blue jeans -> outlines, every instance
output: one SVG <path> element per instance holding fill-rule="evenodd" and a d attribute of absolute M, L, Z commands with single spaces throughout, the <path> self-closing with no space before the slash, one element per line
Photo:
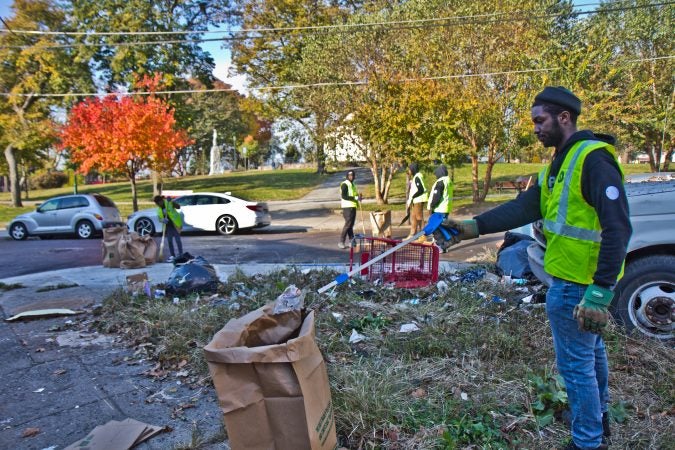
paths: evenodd
<path fill-rule="evenodd" d="M 609 399 L 608 384 L 608 367 L 605 346 L 601 336 L 587 332 L 579 331 L 577 323 L 573 316 L 574 307 L 581 301 L 587 286 L 560 279 L 554 277 L 546 298 L 546 309 L 552 332 L 558 370 L 565 381 L 572 418 L 572 438 L 576 446 L 585 449 L 594 449 L 602 443 L 603 428 L 602 423 L 602 413 L 607 411 Z"/>

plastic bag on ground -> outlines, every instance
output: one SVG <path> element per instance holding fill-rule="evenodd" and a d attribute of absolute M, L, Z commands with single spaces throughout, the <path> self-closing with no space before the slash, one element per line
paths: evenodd
<path fill-rule="evenodd" d="M 170 274 L 165 287 L 168 294 L 186 295 L 195 292 L 215 292 L 220 282 L 214 267 L 207 262 L 203 257 L 198 256 L 183 264 L 176 265 Z"/>

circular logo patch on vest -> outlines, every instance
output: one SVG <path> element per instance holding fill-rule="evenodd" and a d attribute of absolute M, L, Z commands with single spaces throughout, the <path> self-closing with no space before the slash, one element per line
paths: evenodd
<path fill-rule="evenodd" d="M 606 188 L 606 195 L 610 200 L 614 200 L 618 199 L 619 195 L 619 191 L 617 187 L 615 186 L 610 186 Z"/>

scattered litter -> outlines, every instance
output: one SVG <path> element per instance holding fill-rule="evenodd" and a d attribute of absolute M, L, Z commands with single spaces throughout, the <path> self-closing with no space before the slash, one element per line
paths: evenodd
<path fill-rule="evenodd" d="M 44 388 L 40 388 L 35 390 L 34 389 L 33 393 L 40 393 L 44 391 L 46 389 Z"/>
<path fill-rule="evenodd" d="M 525 297 L 520 300 L 523 303 L 528 304 L 532 303 L 533 299 L 533 295 L 530 295 Z"/>
<path fill-rule="evenodd" d="M 368 289 L 366 290 L 362 290 L 357 292 L 357 294 L 364 298 L 371 298 L 378 292 L 373 289 Z"/>
<path fill-rule="evenodd" d="M 127 276 L 126 277 L 126 288 L 129 293 L 135 296 L 143 293 L 150 297 L 149 290 L 149 281 L 147 272 L 144 272 Z"/>
<path fill-rule="evenodd" d="M 362 341 L 366 339 L 366 336 L 363 335 L 359 333 L 354 329 L 352 329 L 352 331 L 351 335 L 349 339 L 349 343 L 357 343 Z"/>
<path fill-rule="evenodd" d="M 499 283 L 500 281 L 500 277 L 490 272 L 485 272 L 484 279 L 489 282 L 495 283 Z"/>
<path fill-rule="evenodd" d="M 492 297 L 492 302 L 495 303 L 505 303 L 506 301 L 506 300 L 496 295 Z"/>
<path fill-rule="evenodd" d="M 294 285 L 290 285 L 276 299 L 273 312 L 275 315 L 291 311 L 294 311 L 302 309 L 304 305 L 304 301 L 305 293 Z"/>
<path fill-rule="evenodd" d="M 229 309 L 233 311 L 237 311 L 240 310 L 241 306 L 238 302 L 233 302 L 229 307 Z"/>
<path fill-rule="evenodd" d="M 406 324 L 402 324 L 399 330 L 400 333 L 407 333 L 417 331 L 419 331 L 419 327 L 414 323 L 408 323 Z"/>
<path fill-rule="evenodd" d="M 403 303 L 405 303 L 413 305 L 417 305 L 420 303 L 420 299 L 418 298 L 415 298 L 411 299 L 403 301 Z"/>
<path fill-rule="evenodd" d="M 108 422 L 104 425 L 100 425 L 95 428 L 84 438 L 68 446 L 65 450 L 74 450 L 84 448 L 91 450 L 98 450 L 115 449 L 124 450 L 129 449 L 160 433 L 165 430 L 165 427 L 154 426 L 131 419 L 126 419 L 122 422 L 113 420 Z"/>
<path fill-rule="evenodd" d="M 485 277 L 486 272 L 485 269 L 479 269 L 473 269 L 466 272 L 460 276 L 460 281 L 470 283 L 478 281 Z"/>
<path fill-rule="evenodd" d="M 455 282 L 460 281 L 461 279 L 461 277 L 456 275 L 453 275 L 449 277 L 450 281 Z"/>
<path fill-rule="evenodd" d="M 461 392 L 460 394 L 460 398 L 464 401 L 468 401 L 468 394 L 464 392 Z"/>
<path fill-rule="evenodd" d="M 448 284 L 445 281 L 441 280 L 439 281 L 438 281 L 436 285 L 439 292 L 443 293 L 447 291 L 449 288 Z"/>
<path fill-rule="evenodd" d="M 57 448 L 57 446 L 55 445 L 41 449 L 44 450 L 56 450 Z"/>
<path fill-rule="evenodd" d="M 173 302 L 174 305 L 178 305 L 180 302 L 180 298 L 178 297 L 174 297 L 172 302 Z"/>
<path fill-rule="evenodd" d="M 332 315 L 338 323 L 341 323 L 343 320 L 343 314 L 334 312 L 333 311 Z"/>
<path fill-rule="evenodd" d="M 26 311 L 22 312 L 11 317 L 5 320 L 8 321 L 12 321 L 22 319 L 41 318 L 57 316 L 82 314 L 85 311 L 77 311 L 69 309 L 62 309 L 46 309 Z"/>
<path fill-rule="evenodd" d="M 166 295 L 166 291 L 162 289 L 156 289 L 154 292 L 154 297 L 157 298 L 162 298 Z"/>

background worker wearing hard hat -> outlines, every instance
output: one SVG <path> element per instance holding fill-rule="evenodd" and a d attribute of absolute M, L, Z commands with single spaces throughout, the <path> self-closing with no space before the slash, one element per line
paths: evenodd
<path fill-rule="evenodd" d="M 613 297 L 613 287 L 621 276 L 628 243 L 632 232 L 622 174 L 611 136 L 596 134 L 588 130 L 577 131 L 576 120 L 581 111 L 581 101 L 566 88 L 549 86 L 536 96 L 531 111 L 535 134 L 545 147 L 555 147 L 552 163 L 540 173 L 537 183 L 513 200 L 475 217 L 461 222 L 449 220 L 444 224 L 459 231 L 458 235 L 446 241 L 440 232 L 434 236 L 439 246 L 447 247 L 461 240 L 515 228 L 542 219 L 547 243 L 544 259 L 544 270 L 554 278 L 546 297 L 546 309 L 552 332 L 558 369 L 565 381 L 570 406 L 572 439 L 565 449 L 605 449 L 610 432 L 607 410 L 609 401 L 607 356 L 601 332 L 608 322 L 608 307 Z"/>
<path fill-rule="evenodd" d="M 411 178 L 406 206 L 409 212 L 410 224 L 411 225 L 409 234 L 405 239 L 410 238 L 422 229 L 424 222 L 423 211 L 424 205 L 428 200 L 428 192 L 425 185 L 422 173 L 420 172 L 418 163 L 414 162 L 408 166 L 408 173 Z"/>
<path fill-rule="evenodd" d="M 356 212 L 359 202 L 359 196 L 356 186 L 354 182 L 355 174 L 353 170 L 349 170 L 346 174 L 346 179 L 340 184 L 341 200 L 341 206 L 343 211 L 343 215 L 345 223 L 341 232 L 340 239 L 338 243 L 338 247 L 344 249 L 349 247 L 345 243 L 346 238 L 349 238 L 350 245 L 353 245 L 354 234 L 353 229 L 356 218 Z"/>

